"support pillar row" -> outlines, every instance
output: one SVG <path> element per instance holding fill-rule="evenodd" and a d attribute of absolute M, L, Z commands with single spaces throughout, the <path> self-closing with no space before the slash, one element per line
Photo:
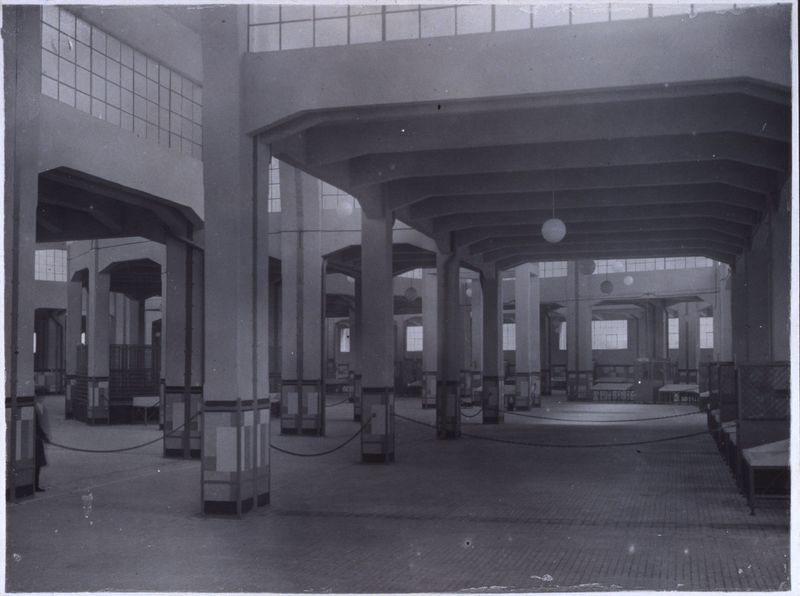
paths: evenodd
<path fill-rule="evenodd" d="M 462 311 L 459 298 L 460 287 L 459 280 L 459 260 L 456 254 L 437 254 L 438 367 L 440 377 L 438 381 L 436 419 L 437 437 L 441 439 L 457 439 L 461 433 L 461 416 L 459 398 L 459 387 L 463 362 L 464 338 L 462 327 Z"/>
<path fill-rule="evenodd" d="M 496 424 L 503 421 L 502 397 L 504 385 L 503 371 L 502 332 L 502 300 L 501 296 L 502 282 L 500 272 L 495 270 L 486 272 L 482 275 L 483 317 L 483 424 Z"/>

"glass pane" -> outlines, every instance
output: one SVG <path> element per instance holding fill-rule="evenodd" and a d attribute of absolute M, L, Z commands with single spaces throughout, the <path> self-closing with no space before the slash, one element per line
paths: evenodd
<path fill-rule="evenodd" d="M 529 6 L 501 6 L 499 5 L 495 7 L 495 31 L 501 31 L 530 28 L 531 15 Z"/>
<path fill-rule="evenodd" d="M 315 36 L 315 46 L 326 46 L 343 45 L 347 44 L 347 19 L 343 18 L 339 19 L 329 19 L 316 21 Z"/>
<path fill-rule="evenodd" d="M 350 17 L 350 42 L 354 44 L 370 42 L 381 41 L 382 29 L 382 18 L 380 14 L 377 15 Z"/>
<path fill-rule="evenodd" d="M 425 10 L 421 12 L 421 29 L 422 37 L 430 37 L 455 35 L 455 7 L 450 8 L 429 10 Z"/>
<path fill-rule="evenodd" d="M 579 24 L 601 22 L 607 22 L 609 19 L 609 12 L 608 5 L 604 4 L 580 4 L 576 5 L 572 5 L 572 24 Z"/>
<path fill-rule="evenodd" d="M 286 23 L 281 24 L 281 49 L 285 50 L 312 47 L 313 41 L 312 35 L 313 29 L 313 25 L 312 21 L 302 21 L 304 22 Z"/>
<path fill-rule="evenodd" d="M 386 40 L 414 39 L 419 37 L 419 11 L 410 12 L 390 13 L 386 14 Z"/>
<path fill-rule="evenodd" d="M 309 5 L 281 5 L 281 21 L 302 20 L 309 20 L 313 18 L 313 7 Z"/>
<path fill-rule="evenodd" d="M 43 76 L 41 80 L 42 90 L 42 94 L 46 95 L 54 99 L 58 99 L 58 85 L 57 81 L 48 77 Z"/>
<path fill-rule="evenodd" d="M 250 28 L 250 48 L 252 52 L 275 51 L 279 49 L 279 25 L 264 25 Z"/>
<path fill-rule="evenodd" d="M 534 28 L 557 26 L 565 25 L 569 24 L 569 7 L 566 5 L 552 4 L 544 4 L 533 6 L 533 24 Z"/>
<path fill-rule="evenodd" d="M 686 15 L 690 14 L 691 8 L 691 4 L 653 4 L 652 9 L 654 17 L 658 16 L 681 15 Z"/>
<path fill-rule="evenodd" d="M 611 20 L 615 21 L 620 20 L 647 18 L 649 15 L 649 8 L 647 4 L 611 4 Z"/>
<path fill-rule="evenodd" d="M 269 23 L 274 23 L 279 21 L 279 5 L 250 5 L 250 24 Z"/>
<path fill-rule="evenodd" d="M 315 8 L 315 14 L 316 18 L 337 17 L 346 17 L 348 13 L 346 5 L 317 5 Z M 319 26 L 318 22 L 317 26 Z"/>
<path fill-rule="evenodd" d="M 372 14 L 380 14 L 382 11 L 380 5 L 354 5 L 350 6 L 350 15 L 354 16 Z"/>
<path fill-rule="evenodd" d="M 473 6 L 458 6 L 457 11 L 457 34 L 463 34 L 485 32 L 491 31 L 491 6 L 479 5 Z"/>
<path fill-rule="evenodd" d="M 46 75 L 54 79 L 58 79 L 58 58 L 55 54 L 46 51 L 42 51 L 42 74 Z"/>

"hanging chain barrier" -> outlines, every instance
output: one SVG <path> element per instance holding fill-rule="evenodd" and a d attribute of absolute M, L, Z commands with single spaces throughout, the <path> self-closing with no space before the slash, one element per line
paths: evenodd
<path fill-rule="evenodd" d="M 519 412 L 507 411 L 506 413 L 511 415 L 544 420 L 571 422 L 604 423 L 623 423 L 632 422 L 651 421 L 676 418 L 706 413 L 700 410 L 683 413 L 664 416 L 626 419 L 596 420 L 592 420 L 568 418 L 550 417 L 531 414 L 524 414 Z"/>
<path fill-rule="evenodd" d="M 270 447 L 276 451 L 289 455 L 299 457 L 318 457 L 328 455 L 341 449 L 347 445 L 360 435 L 361 435 L 370 422 L 369 418 L 358 430 L 358 431 L 351 436 L 342 443 L 337 446 L 321 452 L 311 453 L 306 453 L 294 452 L 278 447 L 270 442 Z M 374 413 L 372 418 L 376 417 Z"/>
<path fill-rule="evenodd" d="M 472 414 L 465 414 L 464 412 L 464 408 L 461 409 L 461 416 L 465 418 L 472 418 L 476 417 L 483 412 L 483 406 L 480 406 L 478 411 Z M 470 406 L 473 407 L 475 406 Z"/>
<path fill-rule="evenodd" d="M 698 432 L 669 437 L 639 441 L 612 443 L 578 444 L 566 444 L 538 443 L 518 441 L 511 439 L 504 439 L 484 436 L 467 433 L 462 431 L 461 435 L 474 439 L 520 446 L 546 448 L 591 448 L 637 446 L 658 443 L 689 438 L 708 434 L 707 429 Z M 431 428 L 436 429 L 436 426 L 413 418 L 395 414 L 396 419 L 397 418 Z"/>
<path fill-rule="evenodd" d="M 330 404 L 326 403 L 325 406 L 327 408 L 337 406 L 347 402 L 352 398 L 347 397 L 340 401 L 333 403 Z"/>
<path fill-rule="evenodd" d="M 48 442 L 50 445 L 70 451 L 86 453 L 116 453 L 130 451 L 142 448 L 153 444 L 163 440 L 167 436 L 172 436 L 186 426 L 186 422 L 166 435 L 157 438 L 144 443 L 128 447 L 112 449 L 92 449 L 67 446 L 53 441 Z M 359 430 L 339 445 L 325 451 L 314 453 L 305 453 L 293 452 L 279 447 L 270 442 L 270 447 L 279 452 L 289 455 L 300 457 L 317 457 L 327 455 L 339 450 L 350 443 L 364 431 L 364 430 L 371 420 L 367 420 L 359 429 Z M 188 421 L 190 422 L 199 416 L 200 412 L 198 412 Z"/>
<path fill-rule="evenodd" d="M 171 432 L 154 439 L 147 442 L 128 447 L 112 449 L 94 449 L 73 447 L 64 445 L 53 441 L 49 441 L 49 444 L 62 449 L 70 451 L 86 453 L 116 453 L 130 451 L 142 448 L 158 442 L 169 436 L 175 436 L 176 433 L 184 428 L 187 423 L 191 422 L 199 416 L 201 412 L 198 412 L 188 420 L 189 421 L 174 429 Z"/>

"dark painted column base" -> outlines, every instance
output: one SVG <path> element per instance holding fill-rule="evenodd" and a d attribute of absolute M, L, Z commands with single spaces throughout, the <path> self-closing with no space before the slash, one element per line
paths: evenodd
<path fill-rule="evenodd" d="M 388 463 L 393 462 L 395 457 L 394 402 L 394 387 L 362 387 L 362 415 L 365 419 L 365 426 L 361 435 L 361 462 L 376 463 Z"/>
<path fill-rule="evenodd" d="M 483 381 L 483 424 L 498 424 L 504 421 L 503 412 L 501 406 L 501 398 L 504 387 L 504 381 L 502 377 L 496 376 L 484 376 Z M 512 405 L 509 409 L 513 409 Z"/>
<path fill-rule="evenodd" d="M 185 434 L 188 427 L 188 456 L 193 459 L 201 458 L 201 425 L 202 387 L 196 385 L 190 389 L 189 420 L 186 419 L 185 390 L 184 386 L 176 386 L 164 385 L 164 397 L 161 403 L 163 424 L 162 429 L 164 433 L 164 456 L 171 458 L 184 458 L 186 454 L 185 449 Z"/>

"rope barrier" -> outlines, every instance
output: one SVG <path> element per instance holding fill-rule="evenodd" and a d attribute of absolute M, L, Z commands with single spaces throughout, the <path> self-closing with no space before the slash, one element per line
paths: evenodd
<path fill-rule="evenodd" d="M 462 431 L 461 435 L 474 439 L 520 446 L 547 448 L 589 448 L 612 447 L 637 446 L 683 439 L 708 434 L 707 430 L 676 436 L 648 440 L 619 443 L 576 444 L 535 443 L 475 435 L 470 433 L 466 433 Z M 396 414 L 396 418 L 425 426 L 436 430 L 436 426 L 422 421 Z"/>
<path fill-rule="evenodd" d="M 705 412 L 697 411 L 658 417 L 652 417 L 628 419 L 606 420 L 590 420 L 552 417 L 548 417 L 531 414 L 525 414 L 518 412 L 508 411 L 505 413 L 517 416 L 545 420 L 572 422 L 607 423 L 616 423 L 635 422 L 661 420 L 682 417 L 703 413 Z"/>
<path fill-rule="evenodd" d="M 326 402 L 325 406 L 326 408 L 335 406 L 340 405 L 350 400 L 350 398 L 346 398 L 342 400 L 341 401 L 330 404 L 327 404 Z"/>
<path fill-rule="evenodd" d="M 294 452 L 278 447 L 270 442 L 271 448 L 277 451 L 288 455 L 300 457 L 318 457 L 328 455 L 344 447 L 351 442 L 362 433 L 371 420 L 367 420 L 359 429 L 358 431 L 341 444 L 325 451 L 314 453 L 304 453 Z"/>
<path fill-rule="evenodd" d="M 461 415 L 466 418 L 473 418 L 477 416 L 483 412 L 483 407 L 481 406 L 478 411 L 472 414 L 465 414 L 462 408 Z"/>
<path fill-rule="evenodd" d="M 73 447 L 60 444 L 51 440 L 48 444 L 65 450 L 86 453 L 116 453 L 135 450 L 151 445 L 169 436 L 175 436 L 175 433 L 185 427 L 187 423 L 184 423 L 166 435 L 164 435 L 150 441 L 140 444 L 128 447 L 113 449 L 94 449 Z M 192 421 L 199 416 L 199 412 L 190 418 L 188 422 Z"/>

